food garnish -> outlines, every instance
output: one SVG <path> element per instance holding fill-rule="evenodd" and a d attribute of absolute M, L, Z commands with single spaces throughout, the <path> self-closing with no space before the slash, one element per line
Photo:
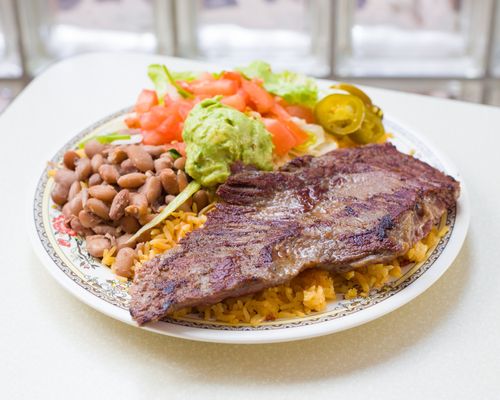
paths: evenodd
<path fill-rule="evenodd" d="M 127 242 L 132 243 L 136 241 L 142 234 L 153 228 L 169 216 L 174 212 L 186 201 L 200 189 L 201 185 L 195 181 L 191 181 L 184 189 L 183 191 L 176 196 L 174 200 L 167 205 L 163 210 L 148 223 L 146 224 L 133 235 Z"/>
<path fill-rule="evenodd" d="M 329 132 L 335 135 L 342 136 L 347 136 L 356 143 L 361 144 L 378 143 L 385 133 L 385 129 L 382 123 L 383 113 L 381 109 L 373 104 L 371 99 L 364 91 L 353 85 L 345 83 L 339 83 L 331 86 L 331 88 L 342 92 L 330 94 L 317 103 L 314 110 L 317 121 Z"/>
<path fill-rule="evenodd" d="M 269 170 L 273 169 L 272 158 L 273 145 L 269 134 L 260 120 L 250 117 L 231 107 L 224 105 L 215 99 L 207 99 L 198 104 L 193 108 L 185 122 L 183 133 L 183 138 L 186 144 L 187 159 L 186 164 L 186 173 L 206 187 L 210 187 L 225 182 L 231 173 L 230 168 L 233 163 L 239 161 L 245 164 L 254 166 L 262 170 Z"/>

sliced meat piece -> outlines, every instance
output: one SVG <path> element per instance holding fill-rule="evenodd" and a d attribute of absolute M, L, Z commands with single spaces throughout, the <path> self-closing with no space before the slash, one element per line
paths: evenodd
<path fill-rule="evenodd" d="M 189 234 L 172 250 L 150 261 L 137 271 L 131 290 L 130 314 L 140 324 L 159 319 L 171 312 L 186 306 L 213 304 L 225 298 L 253 293 L 262 289 L 287 282 L 306 268 L 320 267 L 335 271 L 347 271 L 369 264 L 389 261 L 405 253 L 417 241 L 425 236 L 448 208 L 453 206 L 459 194 L 459 183 L 427 164 L 399 152 L 390 144 L 336 150 L 318 158 L 307 156 L 296 158 L 276 172 L 243 171 L 232 176 L 218 190 L 221 201 L 209 215 L 204 227 Z"/>

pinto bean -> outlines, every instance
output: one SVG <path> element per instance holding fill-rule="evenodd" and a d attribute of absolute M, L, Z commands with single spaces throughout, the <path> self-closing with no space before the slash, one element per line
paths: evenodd
<path fill-rule="evenodd" d="M 130 278 L 133 273 L 132 269 L 136 255 L 135 251 L 130 248 L 126 247 L 119 250 L 112 268 L 114 273 L 118 275 L 126 278 Z"/>
<path fill-rule="evenodd" d="M 120 165 L 120 169 L 119 167 L 120 174 L 124 175 L 127 174 L 135 172 L 138 172 L 138 169 L 135 167 L 130 159 L 125 159 Z"/>
<path fill-rule="evenodd" d="M 79 212 L 78 217 L 82 225 L 87 228 L 92 228 L 96 226 L 102 222 L 102 221 L 99 217 L 92 213 L 86 210 L 83 209 Z"/>
<path fill-rule="evenodd" d="M 82 236 L 85 236 L 93 234 L 93 232 L 91 229 L 87 228 L 84 227 L 78 217 L 74 216 L 70 217 L 69 225 L 76 233 Z"/>
<path fill-rule="evenodd" d="M 92 228 L 93 231 L 97 234 L 105 235 L 107 234 L 113 236 L 114 236 L 117 234 L 117 230 L 115 227 L 108 225 L 103 224 L 99 224 Z"/>
<path fill-rule="evenodd" d="M 120 175 L 116 166 L 107 164 L 104 164 L 99 167 L 99 173 L 103 180 L 108 183 L 111 184 L 115 184 L 119 178 Z"/>
<path fill-rule="evenodd" d="M 63 161 L 64 164 L 68 169 L 73 170 L 75 169 L 75 162 L 81 157 L 73 150 L 69 150 L 64 154 Z"/>
<path fill-rule="evenodd" d="M 67 187 L 69 190 L 69 188 L 73 182 L 77 180 L 77 176 L 75 172 L 71 170 L 63 168 L 64 169 L 58 169 L 54 177 L 55 182 Z"/>
<path fill-rule="evenodd" d="M 186 201 L 178 207 L 178 210 L 186 212 L 192 212 L 192 209 L 190 204 Z"/>
<path fill-rule="evenodd" d="M 105 202 L 111 202 L 116 195 L 117 195 L 117 192 L 112 185 L 96 185 L 94 186 L 93 186 L 88 189 L 90 196 L 97 199 L 101 200 Z"/>
<path fill-rule="evenodd" d="M 144 194 L 140 193 L 130 193 L 130 205 L 125 208 L 125 212 L 130 215 L 137 217 L 137 218 L 143 215 L 147 212 L 148 204 L 147 198 Z"/>
<path fill-rule="evenodd" d="M 90 254 L 95 257 L 102 257 L 105 249 L 109 249 L 113 246 L 111 240 L 103 235 L 90 235 L 92 236 L 87 236 L 86 241 L 86 248 L 89 253 Z"/>
<path fill-rule="evenodd" d="M 174 195 L 170 195 L 170 194 L 165 196 L 165 203 L 168 205 L 170 202 L 174 200 L 176 196 Z"/>
<path fill-rule="evenodd" d="M 82 200 L 82 196 L 81 192 L 80 192 L 63 207 L 63 213 L 65 208 L 66 208 L 66 210 L 69 214 L 69 216 L 74 215 L 74 216 L 78 216 L 79 212 L 83 209 Z"/>
<path fill-rule="evenodd" d="M 193 196 L 193 201 L 196 205 L 197 207 L 198 212 L 207 206 L 209 202 L 209 198 L 207 192 L 204 190 L 198 190 Z"/>
<path fill-rule="evenodd" d="M 128 244 L 128 240 L 132 237 L 132 234 L 127 233 L 117 238 L 116 241 L 117 251 L 119 251 L 123 248 L 134 248 L 136 244 L 135 240 L 129 243 Z"/>
<path fill-rule="evenodd" d="M 152 157 L 147 151 L 145 151 L 143 147 L 139 145 L 132 145 L 127 147 L 126 151 L 129 157 L 136 168 L 143 172 L 154 169 L 154 165 Z"/>
<path fill-rule="evenodd" d="M 173 164 L 174 168 L 178 169 L 179 170 L 184 170 L 186 162 L 186 158 L 185 157 L 181 157 L 177 159 L 176 159 Z"/>
<path fill-rule="evenodd" d="M 173 166 L 173 164 L 171 160 L 165 157 L 166 158 L 161 157 L 163 158 L 159 158 L 154 161 L 154 167 L 156 172 L 158 173 L 165 169 L 170 168 L 170 170 Z"/>
<path fill-rule="evenodd" d="M 165 153 L 165 146 L 163 145 L 156 145 L 158 146 L 150 145 L 143 145 L 142 148 L 149 154 L 153 157 L 156 158 L 160 156 L 164 151 Z"/>
<path fill-rule="evenodd" d="M 52 200 L 57 204 L 62 206 L 66 203 L 68 198 L 69 186 L 59 183 L 55 183 L 51 193 Z"/>
<path fill-rule="evenodd" d="M 69 221 L 71 217 L 70 203 L 68 202 L 66 202 L 62 208 L 62 212 L 65 218 L 65 221 Z"/>
<path fill-rule="evenodd" d="M 89 187 L 90 187 L 101 184 L 103 182 L 102 177 L 98 174 L 100 173 L 95 173 L 91 175 L 88 182 Z"/>
<path fill-rule="evenodd" d="M 122 188 L 133 189 L 137 188 L 141 186 L 145 183 L 146 179 L 146 175 L 142 173 L 136 172 L 132 173 L 131 173 L 121 176 L 117 181 L 118 185 L 122 187 Z"/>
<path fill-rule="evenodd" d="M 85 209 L 91 212 L 99 217 L 104 220 L 110 219 L 109 218 L 110 208 L 101 200 L 94 198 L 90 198 L 86 203 Z"/>
<path fill-rule="evenodd" d="M 177 183 L 179 188 L 179 192 L 183 191 L 188 184 L 188 180 L 187 176 L 185 172 L 181 170 L 178 170 L 177 173 Z"/>
<path fill-rule="evenodd" d="M 169 168 L 161 171 L 159 176 L 163 187 L 165 191 L 169 194 L 173 195 L 177 195 L 179 192 L 179 188 L 175 172 L 171 169 Z"/>
<path fill-rule="evenodd" d="M 68 201 L 70 201 L 81 191 L 82 187 L 79 181 L 76 181 L 72 183 L 69 189 L 68 196 Z"/>
<path fill-rule="evenodd" d="M 114 147 L 110 152 L 108 156 L 108 161 L 113 164 L 119 164 L 125 160 L 127 159 L 127 153 L 123 147 L 119 146 L 120 147 Z"/>
<path fill-rule="evenodd" d="M 153 204 L 160 196 L 162 191 L 162 187 L 160 178 L 156 176 L 151 176 L 147 178 L 145 184 L 138 190 L 145 195 L 149 204 Z"/>
<path fill-rule="evenodd" d="M 157 214 L 146 212 L 148 213 L 142 214 L 144 215 L 139 216 L 138 220 L 141 225 L 145 225 L 153 220 L 157 215 Z"/>
<path fill-rule="evenodd" d="M 92 172 L 92 168 L 90 160 L 87 158 L 82 158 L 77 161 L 75 171 L 77 178 L 77 180 L 82 181 L 86 181 Z"/>
<path fill-rule="evenodd" d="M 130 215 L 126 215 L 120 219 L 120 228 L 127 234 L 132 234 L 138 231 L 141 227 L 139 223 L 136 218 Z"/>
<path fill-rule="evenodd" d="M 126 189 L 122 189 L 113 199 L 110 209 L 109 214 L 110 218 L 114 221 L 116 221 L 123 217 L 124 213 L 125 213 L 125 209 L 128 205 L 130 200 L 129 197 L 129 191 Z"/>
<path fill-rule="evenodd" d="M 104 158 L 102 154 L 98 153 L 93 156 L 91 160 L 92 171 L 95 173 L 99 171 L 100 166 L 104 164 Z"/>
<path fill-rule="evenodd" d="M 106 146 L 103 144 L 94 139 L 93 139 L 89 141 L 84 145 L 84 149 L 85 153 L 90 160 L 95 154 L 102 153 Z"/>

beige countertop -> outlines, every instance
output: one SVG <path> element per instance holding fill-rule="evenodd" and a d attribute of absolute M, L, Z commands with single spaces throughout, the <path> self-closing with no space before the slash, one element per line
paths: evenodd
<path fill-rule="evenodd" d="M 301 399 L 323 396 L 327 398 L 440 399 L 495 399 L 500 397 L 500 178 L 500 109 L 375 89 L 369 91 L 380 106 L 403 124 L 420 132 L 454 161 L 468 187 L 472 208 L 472 220 L 466 241 L 457 259 L 440 280 L 414 301 L 375 321 L 347 331 L 311 340 L 263 345 L 229 345 L 194 342 L 158 335 L 129 326 L 98 313 L 75 298 L 56 283 L 38 260 L 31 248 L 25 218 L 29 214 L 31 183 L 39 174 L 46 160 L 69 138 L 92 122 L 133 102 L 140 88 L 148 85 L 144 67 L 150 62 L 162 58 L 136 55 L 94 54 L 67 60 L 50 68 L 29 86 L 0 117 L 0 134 L 3 140 L 0 150 L 2 192 L 0 198 L 3 220 L 0 228 L 3 280 L 0 334 L 0 391 L 5 399 L 38 398 L 202 399 Z"/>

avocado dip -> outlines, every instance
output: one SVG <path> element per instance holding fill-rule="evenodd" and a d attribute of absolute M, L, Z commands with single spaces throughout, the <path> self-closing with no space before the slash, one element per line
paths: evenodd
<path fill-rule="evenodd" d="M 222 104 L 216 99 L 206 99 L 195 106 L 190 112 L 185 122 L 182 135 L 186 146 L 186 172 L 203 186 L 210 187 L 226 181 L 230 174 L 230 165 L 238 161 L 248 165 L 252 165 L 261 170 L 273 170 L 272 157 L 273 146 L 271 136 L 260 120 L 252 118 L 237 110 Z"/>

